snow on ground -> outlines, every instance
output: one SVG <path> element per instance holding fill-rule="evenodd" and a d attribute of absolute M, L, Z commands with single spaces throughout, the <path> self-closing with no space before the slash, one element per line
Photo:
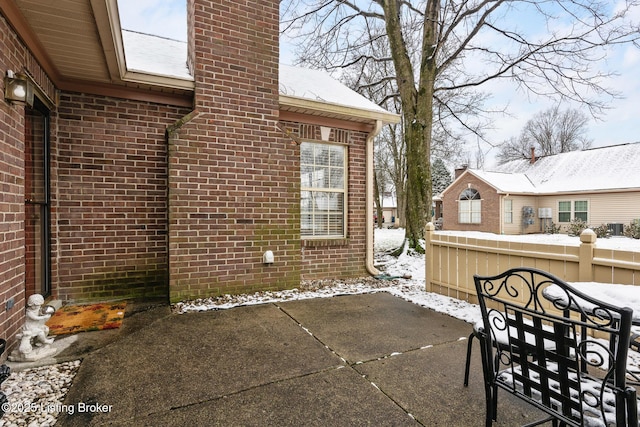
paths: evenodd
<path fill-rule="evenodd" d="M 477 232 L 447 231 L 438 231 L 437 234 L 468 237 L 479 239 L 491 239 L 495 240 L 534 243 L 557 245 L 576 246 L 580 246 L 580 240 L 578 236 L 571 236 L 564 234 L 539 234 L 517 235 L 499 235 L 491 233 Z M 615 249 L 627 251 L 640 252 L 640 239 L 636 239 L 620 236 L 616 236 L 608 238 L 597 238 L 595 247 L 605 249 Z"/>
<path fill-rule="evenodd" d="M 404 242 L 404 229 L 376 229 L 374 251 L 376 255 L 376 266 L 383 274 L 383 279 L 367 278 L 342 280 L 304 281 L 300 287 L 292 290 L 260 292 L 237 296 L 227 295 L 219 297 L 180 302 L 174 305 L 174 311 L 181 313 L 231 308 L 236 306 L 258 304 L 291 300 L 330 297 L 338 295 L 380 292 L 387 292 L 411 302 L 452 316 L 473 323 L 480 319 L 479 306 L 438 294 L 425 292 L 424 256 L 406 251 L 397 258 L 385 253 L 397 248 Z M 406 280 L 403 276 L 410 277 Z"/>
<path fill-rule="evenodd" d="M 181 302 L 174 305 L 174 310 L 179 313 L 231 308 L 236 306 L 274 302 L 296 299 L 306 299 L 348 294 L 357 294 L 384 291 L 414 303 L 471 323 L 480 321 L 479 306 L 456 299 L 425 291 L 425 272 L 424 257 L 405 250 L 399 257 L 393 257 L 387 253 L 401 246 L 404 239 L 404 229 L 383 229 L 375 229 L 374 249 L 376 266 L 388 280 L 379 280 L 370 278 L 343 280 L 312 281 L 303 283 L 298 289 L 268 292 L 258 292 L 254 294 L 235 296 L 227 295 L 220 297 Z M 490 238 L 504 240 L 576 246 L 580 244 L 578 237 L 561 234 L 542 234 L 510 236 L 487 233 L 440 231 L 438 233 L 486 239 Z M 640 252 L 640 240 L 623 237 L 613 237 L 605 239 L 597 239 L 596 247 Z"/>

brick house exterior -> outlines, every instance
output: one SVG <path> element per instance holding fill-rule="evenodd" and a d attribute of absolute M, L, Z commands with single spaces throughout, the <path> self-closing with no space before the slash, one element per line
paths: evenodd
<path fill-rule="evenodd" d="M 188 65 L 194 79 L 190 81 L 154 76 L 136 80 L 119 73 L 104 34 L 116 1 L 108 0 L 51 7 L 48 23 L 35 22 L 31 6 L 11 0 L 0 0 L 0 63 L 3 74 L 8 69 L 27 74 L 37 96 L 33 107 L 0 100 L 0 326 L 11 347 L 23 321 L 26 298 L 37 291 L 66 302 L 160 297 L 170 301 L 222 294 L 296 287 L 302 279 L 362 276 L 370 272 L 368 250 L 372 249 L 370 181 L 373 140 L 383 121 L 396 120 L 393 115 L 324 107 L 317 102 L 284 98 L 279 92 L 278 36 L 279 2 L 239 2 L 227 0 L 188 0 Z M 347 147 L 346 228 L 343 238 L 302 238 L 300 228 L 300 141 L 318 141 Z M 64 16 L 85 15 L 96 17 L 87 22 L 85 39 L 70 34 L 68 49 L 75 43 L 89 43 L 93 33 L 98 33 L 96 63 L 102 65 L 105 76 L 87 66 L 74 75 L 39 25 L 65 25 Z M 45 179 L 37 171 L 47 170 L 48 187 L 42 203 L 32 198 L 32 182 Z M 48 129 L 46 145 L 34 144 L 40 123 Z M 273 251 L 275 263 L 263 264 L 263 253 Z M 75 55 L 79 64 L 92 58 Z"/>
<path fill-rule="evenodd" d="M 54 120 L 57 126 L 57 138 L 52 144 L 52 207 L 55 214 L 52 230 L 52 242 L 56 243 L 56 253 L 51 255 L 56 261 L 57 270 L 53 274 L 57 297 L 63 300 L 115 299 L 125 297 L 146 297 L 167 295 L 167 243 L 168 201 L 166 195 L 168 182 L 167 163 L 168 150 L 164 134 L 167 125 L 183 117 L 188 109 L 86 94 L 62 93 Z"/>
<path fill-rule="evenodd" d="M 640 143 L 636 142 L 536 157 L 533 151 L 531 158 L 511 161 L 488 170 L 456 169 L 456 179 L 442 194 L 443 230 L 479 231 L 500 234 L 525 234 L 544 233 L 552 228 L 563 233 L 571 232 L 571 223 L 576 220 L 582 221 L 592 228 L 608 229 L 611 235 L 622 235 L 625 227 L 640 220 L 640 173 Z M 478 190 L 479 202 L 474 202 L 479 221 L 467 221 L 465 214 L 460 212 L 460 205 L 467 207 L 470 203 L 459 200 L 468 195 L 467 189 Z"/>
<path fill-rule="evenodd" d="M 500 233 L 500 196 L 495 189 L 482 180 L 467 171 L 462 172 L 449 187 L 448 186 L 442 194 L 442 229 L 447 230 L 478 231 L 496 233 Z M 476 189 L 480 196 L 481 208 L 481 214 L 480 221 L 476 223 L 461 222 L 459 216 L 460 195 L 467 189 Z"/>

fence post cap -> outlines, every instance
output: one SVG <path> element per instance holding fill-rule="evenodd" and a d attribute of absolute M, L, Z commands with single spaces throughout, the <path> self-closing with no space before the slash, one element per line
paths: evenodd
<path fill-rule="evenodd" d="M 597 237 L 596 233 L 591 229 L 587 228 L 587 229 L 583 230 L 581 234 L 580 235 L 580 241 L 583 243 L 593 243 L 596 241 Z"/>
<path fill-rule="evenodd" d="M 434 231 L 435 229 L 435 225 L 431 222 L 427 222 L 425 230 L 428 231 Z"/>

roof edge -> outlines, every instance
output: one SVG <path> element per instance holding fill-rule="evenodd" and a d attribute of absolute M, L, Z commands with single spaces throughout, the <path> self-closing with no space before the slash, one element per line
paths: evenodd
<path fill-rule="evenodd" d="M 314 110 L 320 113 L 334 114 L 372 120 L 373 121 L 380 120 L 386 123 L 391 123 L 395 124 L 400 122 L 401 117 L 396 114 L 384 111 L 377 111 L 346 106 L 333 103 L 329 103 L 325 101 L 316 101 L 305 98 L 279 94 L 279 100 L 280 106 Z"/>
<path fill-rule="evenodd" d="M 135 70 L 128 69 L 121 77 L 121 80 L 128 82 L 146 84 L 177 89 L 195 90 L 195 81 L 192 79 L 186 79 L 177 77 L 151 73 Z"/>
<path fill-rule="evenodd" d="M 110 26 L 111 38 L 108 52 L 114 56 L 120 80 L 127 82 L 147 84 L 149 85 L 181 89 L 194 90 L 195 83 L 193 78 L 189 79 L 152 73 L 144 71 L 136 70 L 127 68 L 122 31 L 120 23 L 117 0 L 92 0 L 92 2 L 103 6 Z M 103 44 L 106 44 L 107 35 L 104 35 Z"/>

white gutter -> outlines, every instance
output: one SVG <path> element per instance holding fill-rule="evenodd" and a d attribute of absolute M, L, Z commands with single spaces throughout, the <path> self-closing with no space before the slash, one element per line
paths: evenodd
<path fill-rule="evenodd" d="M 279 103 L 281 108 L 284 106 L 292 109 L 292 111 L 311 110 L 330 117 L 333 115 L 341 116 L 348 120 L 356 118 L 360 119 L 364 119 L 368 122 L 375 120 L 381 120 L 388 123 L 397 123 L 399 119 L 398 115 L 384 110 L 373 110 L 357 107 L 333 103 L 306 98 L 287 95 L 280 93 L 279 98 Z"/>
<path fill-rule="evenodd" d="M 376 120 L 373 130 L 368 134 L 366 142 L 366 207 L 365 211 L 366 219 L 366 264 L 365 264 L 367 272 L 373 276 L 379 276 L 381 272 L 374 267 L 374 238 L 373 207 L 374 203 L 373 186 L 374 181 L 373 177 L 374 169 L 374 139 L 381 131 L 383 124 L 382 120 Z"/>

